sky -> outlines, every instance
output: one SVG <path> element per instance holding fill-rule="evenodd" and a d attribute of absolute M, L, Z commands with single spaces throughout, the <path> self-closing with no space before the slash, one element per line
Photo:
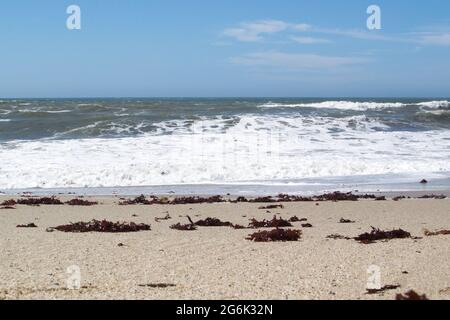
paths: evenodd
<path fill-rule="evenodd" d="M 0 2 L 0 98 L 82 97 L 450 97 L 450 2 L 438 0 L 417 1 L 397 0 L 343 0 L 284 0 L 278 1 L 256 0 L 178 0 L 135 0 L 131 1 L 111 0 L 17 0 Z M 69 30 L 65 23 L 70 16 L 66 11 L 69 5 L 78 5 L 81 10 L 81 30 Z M 367 7 L 377 5 L 381 11 L 381 30 L 367 29 Z"/>

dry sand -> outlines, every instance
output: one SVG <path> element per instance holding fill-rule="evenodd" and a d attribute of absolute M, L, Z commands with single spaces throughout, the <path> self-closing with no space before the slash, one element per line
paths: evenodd
<path fill-rule="evenodd" d="M 284 209 L 271 210 L 271 214 L 257 208 L 262 204 L 212 204 L 165 206 L 117 206 L 118 198 L 100 198 L 101 205 L 90 207 L 50 206 L 17 206 L 17 210 L 0 210 L 0 299 L 283 299 L 393 299 L 396 293 L 403 293 L 412 289 L 433 299 L 450 299 L 450 236 L 423 237 L 423 229 L 450 229 L 450 200 L 423 200 L 338 202 L 308 203 L 287 203 Z M 305 229 L 295 222 L 295 227 L 304 231 L 302 241 L 287 243 L 254 243 L 244 239 L 253 230 L 235 230 L 227 227 L 205 228 L 189 232 L 172 230 L 168 227 L 177 222 L 188 222 L 182 216 L 189 215 L 195 220 L 208 217 L 215 217 L 247 226 L 249 218 L 271 218 L 275 212 L 286 219 L 294 215 L 307 219 L 315 227 Z M 46 228 L 71 222 L 88 221 L 95 218 L 116 221 L 131 221 L 151 224 L 153 230 L 135 233 L 113 234 L 94 233 L 82 234 L 56 232 L 46 232 Z M 326 240 L 327 235 L 339 234 L 351 237 L 371 230 L 371 225 L 384 229 L 402 228 L 423 239 L 404 239 L 365 245 L 352 240 Z M 382 286 L 400 284 L 401 288 L 374 295 L 365 294 L 369 275 L 366 270 L 372 265 L 380 266 Z M 81 290 L 67 290 L 68 268 L 73 265 L 79 266 L 81 274 Z M 34 222 L 39 228 L 19 230 L 16 225 Z M 165 216 L 167 211 L 173 219 L 157 223 L 153 218 Z M 339 224 L 340 217 L 355 220 L 355 224 Z M 160 283 L 173 284 L 165 289 L 146 286 Z"/>

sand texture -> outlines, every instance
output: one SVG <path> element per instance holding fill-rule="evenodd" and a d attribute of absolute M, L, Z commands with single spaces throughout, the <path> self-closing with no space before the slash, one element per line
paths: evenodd
<path fill-rule="evenodd" d="M 92 207 L 52 206 L 31 206 L 17 205 L 15 209 L 0 209 L 0 299 L 279 299 L 393 299 L 395 295 L 412 289 L 433 299 L 450 299 L 450 235 L 425 237 L 423 230 L 450 229 L 450 200 L 418 200 L 384 201 L 362 200 L 355 202 L 285 203 L 283 209 L 263 210 L 257 209 L 264 204 L 241 203 L 237 204 L 226 203 L 187 205 L 142 205 L 118 206 L 118 198 L 98 198 L 100 204 Z M 298 221 L 293 228 L 303 230 L 302 240 L 295 242 L 254 243 L 245 239 L 253 230 L 238 230 L 228 227 L 200 227 L 195 231 L 180 231 L 169 229 L 170 225 L 178 222 L 187 223 L 186 214 L 195 220 L 213 217 L 247 226 L 250 218 L 269 219 L 275 214 L 287 219 L 295 215 L 300 218 L 307 218 L 313 228 L 303 228 Z M 103 219 L 151 224 L 152 231 L 118 234 L 46 232 L 47 228 L 78 221 L 89 221 L 93 219 Z M 350 238 L 371 230 L 371 226 L 389 230 L 400 227 L 419 239 L 399 239 L 371 244 L 361 244 L 354 240 L 339 240 L 327 239 L 328 235 L 339 234 Z M 382 285 L 400 285 L 400 288 L 372 295 L 365 294 L 371 266 L 379 266 Z M 68 290 L 67 281 L 71 277 L 66 268 L 74 265 L 79 267 L 82 287 L 78 290 Z M 15 228 L 20 224 L 36 223 L 37 228 Z M 165 217 L 168 213 L 173 219 L 156 222 L 154 217 Z M 341 218 L 355 220 L 350 224 L 338 223 Z"/>

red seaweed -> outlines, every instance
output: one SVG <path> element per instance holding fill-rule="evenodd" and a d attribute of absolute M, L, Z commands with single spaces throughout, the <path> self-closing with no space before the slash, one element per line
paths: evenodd
<path fill-rule="evenodd" d="M 97 202 L 93 202 L 85 200 L 79 199 L 73 199 L 65 203 L 71 206 L 91 206 L 96 205 L 99 203 Z"/>
<path fill-rule="evenodd" d="M 433 232 L 430 231 L 426 229 L 424 231 L 425 236 L 431 236 L 446 235 L 450 235 L 450 230 L 441 230 Z"/>
<path fill-rule="evenodd" d="M 207 218 L 204 220 L 200 220 L 196 222 L 195 221 L 195 225 L 203 227 L 231 227 L 234 225 L 230 222 L 223 222 L 219 219 L 215 218 Z"/>
<path fill-rule="evenodd" d="M 288 227 L 292 227 L 292 224 L 288 221 L 281 218 L 277 219 L 275 215 L 272 220 L 267 220 L 259 221 L 255 219 L 251 219 L 251 221 L 248 227 L 249 228 L 275 228 Z"/>
<path fill-rule="evenodd" d="M 410 290 L 403 295 L 404 294 L 397 294 L 396 296 L 396 300 L 429 300 L 425 294 L 421 295 L 420 295 L 416 292 L 414 290 Z"/>
<path fill-rule="evenodd" d="M 370 233 L 366 233 L 362 234 L 357 237 L 353 238 L 357 241 L 366 244 L 370 244 L 376 242 L 374 241 L 383 240 L 400 239 L 411 238 L 411 234 L 401 229 L 389 231 L 383 231 L 379 229 L 372 227 L 372 231 Z"/>
<path fill-rule="evenodd" d="M 17 200 L 17 204 L 22 205 L 30 205 L 34 206 L 41 205 L 63 205 L 63 202 L 58 199 L 54 197 L 44 197 L 42 198 L 35 198 L 19 199 Z"/>
<path fill-rule="evenodd" d="M 151 230 L 150 225 L 144 224 L 137 224 L 133 222 L 128 223 L 124 222 L 118 222 L 114 223 L 106 220 L 101 221 L 95 220 L 90 221 L 92 222 L 81 222 L 58 226 L 54 228 L 50 228 L 63 232 L 67 232 L 80 233 L 92 232 L 115 233 L 135 232 L 142 231 L 147 231 Z"/>
<path fill-rule="evenodd" d="M 347 224 L 354 223 L 356 222 L 348 219 L 341 218 L 339 222 L 339 223 L 343 224 Z"/>
<path fill-rule="evenodd" d="M 290 241 L 299 241 L 302 235 L 302 230 L 281 229 L 277 229 L 279 228 L 268 231 L 261 231 L 248 235 L 247 240 L 258 242 L 268 242 L 279 241 L 283 242 Z"/>
<path fill-rule="evenodd" d="M 20 228 L 37 228 L 38 226 L 33 223 L 29 223 L 29 224 L 18 225 L 15 227 Z"/>
<path fill-rule="evenodd" d="M 371 295 L 374 294 L 382 293 L 389 290 L 395 290 L 401 287 L 400 285 L 387 285 L 379 289 L 367 289 L 367 294 Z"/>
<path fill-rule="evenodd" d="M 18 203 L 13 199 L 9 199 L 11 200 L 6 200 L 1 203 L 0 206 L 14 206 Z"/>

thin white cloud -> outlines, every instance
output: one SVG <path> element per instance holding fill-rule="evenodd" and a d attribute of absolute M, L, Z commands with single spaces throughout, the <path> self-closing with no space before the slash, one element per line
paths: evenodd
<path fill-rule="evenodd" d="M 450 32 L 448 33 L 425 33 L 419 34 L 419 37 L 418 42 L 425 45 L 433 45 L 446 46 L 450 46 Z"/>
<path fill-rule="evenodd" d="M 303 44 L 323 44 L 330 43 L 333 41 L 327 40 L 329 39 L 310 37 L 301 37 L 295 36 L 290 38 L 296 43 Z"/>
<path fill-rule="evenodd" d="M 247 54 L 243 56 L 231 58 L 231 62 L 235 64 L 249 66 L 268 67 L 281 68 L 295 70 L 322 69 L 327 69 L 364 63 L 369 60 L 366 59 L 355 57 L 327 56 L 315 54 L 308 54 L 286 53 L 274 51 L 268 52 L 260 52 Z"/>
<path fill-rule="evenodd" d="M 271 34 L 283 31 L 288 28 L 288 24 L 282 21 L 274 20 L 264 20 L 248 23 L 242 23 L 239 27 L 226 29 L 223 33 L 226 36 L 234 38 L 239 41 L 246 42 L 252 42 L 259 41 L 263 39 L 262 34 Z"/>

